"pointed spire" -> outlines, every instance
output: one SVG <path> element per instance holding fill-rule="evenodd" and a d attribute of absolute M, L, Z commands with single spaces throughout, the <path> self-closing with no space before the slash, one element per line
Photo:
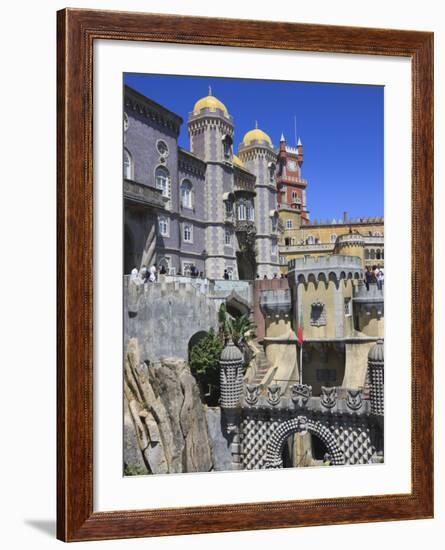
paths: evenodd
<path fill-rule="evenodd" d="M 255 128 L 258 129 L 258 122 L 259 121 L 255 120 Z"/>
<path fill-rule="evenodd" d="M 212 89 L 210 84 L 208 87 L 208 95 L 211 96 L 212 96 Z"/>
<path fill-rule="evenodd" d="M 280 142 L 285 142 L 285 138 L 283 132 L 281 135 Z"/>
<path fill-rule="evenodd" d="M 300 137 L 298 137 L 297 146 L 302 146 L 302 143 Z"/>

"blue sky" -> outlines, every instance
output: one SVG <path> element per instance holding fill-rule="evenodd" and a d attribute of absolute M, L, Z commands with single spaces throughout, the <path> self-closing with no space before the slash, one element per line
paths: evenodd
<path fill-rule="evenodd" d="M 235 125 L 234 146 L 235 153 L 245 133 L 254 127 L 256 119 L 260 128 L 268 134 L 277 147 L 282 131 L 289 145 L 295 145 L 294 117 L 296 117 L 297 135 L 301 138 L 304 148 L 304 162 L 301 175 L 308 180 L 307 200 L 312 219 L 341 218 L 345 209 L 350 217 L 369 216 L 384 216 L 383 197 L 384 193 L 383 170 L 383 123 L 384 87 L 378 86 L 219 78 L 133 74 L 124 74 L 124 82 L 159 103 L 178 114 L 185 120 L 178 141 L 182 147 L 189 148 L 186 122 L 195 102 L 207 94 L 210 84 L 213 94 L 224 103 L 233 117 Z"/>

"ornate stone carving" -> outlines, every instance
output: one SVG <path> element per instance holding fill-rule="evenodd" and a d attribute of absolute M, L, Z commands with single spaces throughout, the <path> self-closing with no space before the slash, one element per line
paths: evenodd
<path fill-rule="evenodd" d="M 358 410 L 362 407 L 363 401 L 362 395 L 362 391 L 357 389 L 347 389 L 347 395 L 346 404 L 348 408 L 354 411 Z"/>
<path fill-rule="evenodd" d="M 275 406 L 280 403 L 281 393 L 281 388 L 278 384 L 273 384 L 268 386 L 267 391 L 268 391 L 267 398 L 269 404 L 273 406 Z"/>
<path fill-rule="evenodd" d="M 327 321 L 326 320 L 326 311 L 325 304 L 318 300 L 311 304 L 311 313 L 310 322 L 311 326 L 316 326 L 318 327 L 326 325 Z"/>
<path fill-rule="evenodd" d="M 306 406 L 312 394 L 312 387 L 308 385 L 302 384 L 294 384 L 291 389 L 291 398 L 296 407 L 302 407 Z"/>
<path fill-rule="evenodd" d="M 296 419 L 296 432 L 302 435 L 305 435 L 308 431 L 308 421 L 307 417 L 303 416 L 298 416 Z"/>
<path fill-rule="evenodd" d="M 322 386 L 321 391 L 321 404 L 324 408 L 331 409 L 336 406 L 337 402 L 337 387 L 326 387 Z"/>
<path fill-rule="evenodd" d="M 259 386 L 254 384 L 247 384 L 245 387 L 245 400 L 248 405 L 254 405 L 258 402 L 259 396 Z"/>

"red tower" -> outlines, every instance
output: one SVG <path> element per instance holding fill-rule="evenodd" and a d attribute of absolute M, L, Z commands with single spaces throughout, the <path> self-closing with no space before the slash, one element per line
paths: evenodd
<path fill-rule="evenodd" d="M 307 181 L 301 177 L 301 167 L 303 163 L 303 146 L 299 138 L 296 147 L 291 147 L 287 145 L 284 137 L 282 134 L 280 141 L 278 157 L 278 173 L 277 178 L 278 200 L 279 207 L 293 208 L 301 212 L 301 219 L 302 223 L 309 223 L 309 212 L 306 205 L 306 191 Z"/>

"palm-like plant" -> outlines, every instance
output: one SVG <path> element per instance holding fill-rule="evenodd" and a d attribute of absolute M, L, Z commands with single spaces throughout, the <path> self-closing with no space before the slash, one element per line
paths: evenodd
<path fill-rule="evenodd" d="M 236 346 L 238 346 L 243 353 L 246 364 L 249 360 L 249 350 L 247 345 L 247 341 L 255 337 L 255 325 L 251 322 L 246 314 L 242 315 L 237 318 L 231 316 L 227 311 L 226 305 L 222 303 L 219 313 L 220 338 L 224 344 L 230 337 Z"/>

